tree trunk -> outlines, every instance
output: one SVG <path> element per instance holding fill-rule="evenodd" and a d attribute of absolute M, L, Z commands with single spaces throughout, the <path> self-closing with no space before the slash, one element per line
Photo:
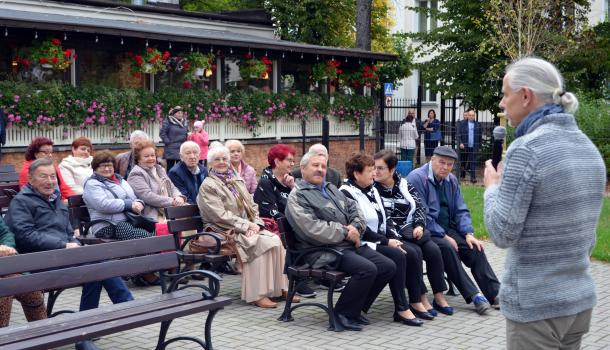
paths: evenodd
<path fill-rule="evenodd" d="M 356 48 L 358 48 L 370 51 L 371 49 L 371 18 L 372 0 L 356 0 Z"/>

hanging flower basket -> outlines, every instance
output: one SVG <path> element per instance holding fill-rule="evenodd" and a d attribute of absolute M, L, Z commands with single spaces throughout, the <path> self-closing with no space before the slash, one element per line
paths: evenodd
<path fill-rule="evenodd" d="M 30 61 L 35 64 L 39 64 L 44 69 L 65 71 L 72 64 L 72 60 L 76 59 L 77 55 L 73 53 L 71 49 L 63 50 L 61 40 L 53 37 L 52 39 L 46 40 L 34 45 L 30 50 Z"/>
<path fill-rule="evenodd" d="M 245 54 L 245 59 L 240 61 L 239 66 L 240 75 L 243 80 L 252 79 L 269 79 L 269 73 L 273 71 L 272 62 L 267 56 L 264 56 L 260 59 L 255 58 L 249 53 Z"/>
<path fill-rule="evenodd" d="M 217 68 L 215 55 L 212 53 L 205 54 L 198 52 L 192 52 L 185 57 L 185 63 L 183 63 L 183 68 L 184 76 L 185 80 L 192 81 L 198 80 L 209 77 L 215 72 Z"/>
<path fill-rule="evenodd" d="M 132 60 L 131 70 L 134 76 L 138 76 L 142 73 L 151 74 L 155 74 L 161 72 L 167 71 L 167 60 L 169 59 L 170 55 L 169 51 L 165 51 L 162 55 L 158 49 L 149 47 L 145 50 L 143 54 L 136 54 L 129 52 L 127 54 Z"/>
<path fill-rule="evenodd" d="M 352 86 L 356 88 L 363 87 L 376 88 L 380 87 L 379 79 L 379 75 L 377 73 L 377 66 L 373 65 L 362 64 L 358 70 L 349 74 L 345 74 L 344 78 L 347 83 Z"/>
<path fill-rule="evenodd" d="M 312 81 L 317 82 L 326 79 L 331 81 L 337 78 L 344 73 L 340 67 L 340 62 L 336 60 L 326 60 L 328 61 L 318 63 L 312 67 Z"/>

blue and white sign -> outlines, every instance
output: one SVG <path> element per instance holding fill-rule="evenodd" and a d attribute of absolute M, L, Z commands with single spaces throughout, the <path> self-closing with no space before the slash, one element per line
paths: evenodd
<path fill-rule="evenodd" d="M 393 84 L 391 83 L 384 83 L 384 95 L 387 96 L 392 96 L 393 94 Z"/>

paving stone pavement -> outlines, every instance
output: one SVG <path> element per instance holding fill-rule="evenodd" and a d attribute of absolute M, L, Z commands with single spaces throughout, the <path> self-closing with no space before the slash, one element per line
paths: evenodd
<path fill-rule="evenodd" d="M 448 300 L 457 312 L 452 316 L 439 315 L 434 321 L 428 321 L 420 328 L 405 326 L 392 321 L 393 304 L 388 287 L 383 291 L 368 315 L 372 323 L 361 332 L 344 331 L 339 333 L 327 331 L 327 319 L 320 309 L 311 307 L 301 308 L 293 313 L 295 321 L 286 323 L 277 320 L 282 311 L 283 303 L 276 309 L 259 309 L 240 300 L 240 276 L 225 275 L 221 286 L 221 294 L 235 298 L 233 304 L 218 313 L 213 323 L 213 344 L 216 349 L 250 349 L 255 350 L 312 349 L 432 349 L 505 349 L 505 321 L 500 312 L 494 310 L 489 316 L 479 316 L 473 310 L 472 306 L 466 305 L 460 296 L 449 296 Z M 597 286 L 598 304 L 594 310 L 591 331 L 584 337 L 582 349 L 610 349 L 610 263 L 592 262 L 591 270 Z M 160 325 L 151 325 L 101 338 L 95 342 L 101 349 L 154 349 Z M 179 334 L 202 335 L 206 314 L 198 314 L 173 321 L 169 336 Z M 501 279 L 505 253 L 486 241 L 485 249 L 495 271 Z M 56 309 L 72 309 L 79 304 L 80 288 L 74 288 L 64 292 L 60 297 Z M 136 298 L 159 293 L 158 287 L 139 288 L 129 285 Z M 25 323 L 19 303 L 14 301 L 11 324 Z M 194 343 L 180 342 L 170 345 L 169 349 L 199 349 Z M 318 290 L 317 301 L 323 303 L 327 297 L 325 291 Z M 110 303 L 104 294 L 102 303 Z M 72 345 L 60 349 L 74 349 Z"/>

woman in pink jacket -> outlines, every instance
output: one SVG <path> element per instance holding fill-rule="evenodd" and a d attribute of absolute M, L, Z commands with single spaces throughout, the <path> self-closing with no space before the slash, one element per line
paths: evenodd
<path fill-rule="evenodd" d="M 203 126 L 204 126 L 205 121 L 195 121 L 193 126 L 194 128 L 194 132 L 190 134 L 188 139 L 195 142 L 199 145 L 200 149 L 199 163 L 205 165 L 206 165 L 207 161 L 208 148 L 209 144 L 209 136 L 208 132 L 204 130 Z"/>
<path fill-rule="evenodd" d="M 247 189 L 250 194 L 254 193 L 257 187 L 257 183 L 256 172 L 254 168 L 246 163 L 243 159 L 245 154 L 245 149 L 243 145 L 240 141 L 236 140 L 229 140 L 225 142 L 225 146 L 229 149 L 230 153 L 230 157 L 231 169 L 244 180 Z"/>

